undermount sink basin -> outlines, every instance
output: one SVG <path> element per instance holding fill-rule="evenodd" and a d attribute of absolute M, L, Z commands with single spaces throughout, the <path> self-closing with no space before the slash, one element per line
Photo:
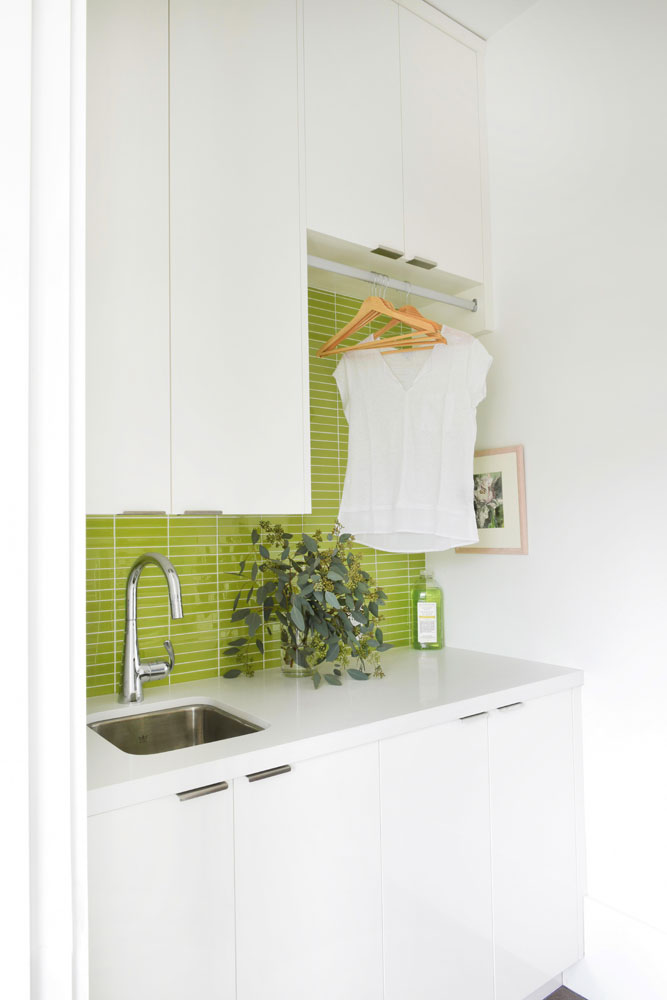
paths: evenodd
<path fill-rule="evenodd" d="M 150 755 L 223 740 L 260 731 L 264 728 L 234 716 L 216 707 L 206 704 L 192 704 L 104 720 L 87 724 L 90 728 L 119 749 L 127 753 L 137 755 Z"/>

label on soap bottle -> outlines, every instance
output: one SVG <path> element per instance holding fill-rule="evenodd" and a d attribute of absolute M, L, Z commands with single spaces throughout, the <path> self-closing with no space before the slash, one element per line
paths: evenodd
<path fill-rule="evenodd" d="M 436 602 L 424 601 L 417 602 L 417 635 L 419 643 L 437 643 L 438 634 L 437 623 L 437 606 Z"/>

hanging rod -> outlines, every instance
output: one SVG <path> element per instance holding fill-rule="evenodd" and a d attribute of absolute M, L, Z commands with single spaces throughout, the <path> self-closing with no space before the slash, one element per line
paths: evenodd
<path fill-rule="evenodd" d="M 448 294 L 382 275 L 377 272 L 369 271 L 332 261 L 316 256 L 308 255 L 308 266 L 371 283 L 381 278 L 383 286 L 432 300 L 441 302 L 473 312 L 477 311 L 478 304 L 476 299 L 470 300 Z"/>

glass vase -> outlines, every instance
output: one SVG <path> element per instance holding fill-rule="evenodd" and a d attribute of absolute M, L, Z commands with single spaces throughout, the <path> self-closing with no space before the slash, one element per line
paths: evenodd
<path fill-rule="evenodd" d="M 285 657 L 285 653 L 283 648 L 281 669 L 284 676 L 294 678 L 300 678 L 311 677 L 313 672 L 312 668 L 308 665 L 303 666 L 295 661 L 288 662 Z"/>

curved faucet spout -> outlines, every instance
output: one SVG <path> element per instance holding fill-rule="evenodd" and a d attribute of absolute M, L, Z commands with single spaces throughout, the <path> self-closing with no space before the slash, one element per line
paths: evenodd
<path fill-rule="evenodd" d="M 132 566 L 128 576 L 126 591 L 126 621 L 136 621 L 137 607 L 137 594 L 140 575 L 145 566 L 151 564 L 158 566 L 162 571 L 167 581 L 171 614 L 173 619 L 179 619 L 183 617 L 181 589 L 179 577 L 172 563 L 160 553 L 148 552 L 139 557 Z"/>
<path fill-rule="evenodd" d="M 145 566 L 151 564 L 157 565 L 162 571 L 167 581 L 171 614 L 172 618 L 179 619 L 183 617 L 182 597 L 179 577 L 172 563 L 160 553 L 148 552 L 139 557 L 132 566 L 128 575 L 126 589 L 126 607 L 125 640 L 123 659 L 123 688 L 120 698 L 121 702 L 141 702 L 143 698 L 142 684 L 147 681 L 168 675 L 174 667 L 174 654 L 170 641 L 165 642 L 168 654 L 168 661 L 159 660 L 141 661 L 138 645 L 137 612 L 137 598 L 139 579 Z"/>

